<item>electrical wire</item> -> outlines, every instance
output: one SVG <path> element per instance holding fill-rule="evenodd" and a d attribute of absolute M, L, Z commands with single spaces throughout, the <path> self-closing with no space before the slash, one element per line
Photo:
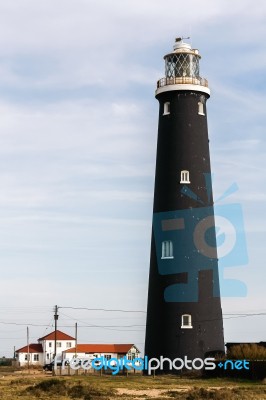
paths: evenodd
<path fill-rule="evenodd" d="M 58 309 L 62 308 L 65 309 L 83 310 L 94 311 L 114 312 L 132 313 L 146 313 L 146 311 L 138 310 L 131 310 L 113 309 L 96 308 L 78 307 L 72 307 L 62 306 L 58 306 Z"/>

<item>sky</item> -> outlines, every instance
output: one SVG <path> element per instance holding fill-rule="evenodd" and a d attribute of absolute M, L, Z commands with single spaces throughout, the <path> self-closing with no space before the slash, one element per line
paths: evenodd
<path fill-rule="evenodd" d="M 179 1 L 145 0 L 46 0 L 40 3 L 33 0 L 0 0 L 0 262 L 1 280 L 0 303 L 0 355 L 12 356 L 14 347 L 18 349 L 26 344 L 26 331 L 28 325 L 31 343 L 53 330 L 53 308 L 59 306 L 58 328 L 74 336 L 74 325 L 78 323 L 78 342 L 83 343 L 134 343 L 143 351 L 145 327 L 158 114 L 158 103 L 154 96 L 157 80 L 164 76 L 164 55 L 170 52 L 177 36 L 191 37 L 188 42 L 201 53 L 201 76 L 208 79 L 211 93 L 207 106 L 214 195 L 217 200 L 235 182 L 239 190 L 220 202 L 221 205 L 236 203 L 242 208 L 248 261 L 225 271 L 225 277 L 240 280 L 247 286 L 247 295 L 243 297 L 222 297 L 225 341 L 266 341 L 265 261 L 266 221 L 265 133 L 266 3 L 262 0 L 196 0 Z M 98 310 L 129 310 L 138 312 L 102 311 Z"/>

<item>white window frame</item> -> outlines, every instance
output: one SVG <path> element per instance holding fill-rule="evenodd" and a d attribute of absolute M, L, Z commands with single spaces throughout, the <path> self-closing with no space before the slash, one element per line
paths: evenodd
<path fill-rule="evenodd" d="M 170 102 L 165 102 L 164 105 L 164 110 L 163 115 L 169 115 L 170 113 Z"/>
<path fill-rule="evenodd" d="M 205 116 L 204 110 L 204 106 L 203 102 L 199 101 L 201 102 L 198 102 L 198 114 L 204 116 Z"/>
<path fill-rule="evenodd" d="M 172 259 L 174 258 L 173 253 L 173 242 L 169 240 L 167 240 L 162 242 L 162 254 L 161 259 Z"/>
<path fill-rule="evenodd" d="M 193 328 L 192 323 L 192 318 L 191 314 L 183 314 L 181 318 L 181 328 L 186 329 L 191 329 Z M 187 320 L 188 323 L 186 323 Z M 186 318 L 186 321 L 185 320 Z"/>
<path fill-rule="evenodd" d="M 56 347 L 60 348 L 61 346 L 62 348 L 62 342 L 57 342 L 56 345 Z"/>
<path fill-rule="evenodd" d="M 189 171 L 187 170 L 182 170 L 180 176 L 180 183 L 183 184 L 190 184 Z"/>
<path fill-rule="evenodd" d="M 39 354 L 33 354 L 33 361 L 39 361 Z"/>
<path fill-rule="evenodd" d="M 71 348 L 72 346 L 71 342 L 66 342 L 66 346 L 67 348 Z"/>

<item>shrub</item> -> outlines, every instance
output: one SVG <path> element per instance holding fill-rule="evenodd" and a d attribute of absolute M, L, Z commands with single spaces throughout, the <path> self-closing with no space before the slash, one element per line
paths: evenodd
<path fill-rule="evenodd" d="M 88 385 L 84 386 L 80 384 L 77 384 L 69 389 L 68 393 L 70 397 L 75 398 L 81 398 L 84 400 L 95 400 L 99 398 L 109 399 L 109 395 L 110 396 L 114 394 L 114 391 L 111 389 L 108 390 L 104 389 L 99 389 L 96 387 L 92 385 Z"/>
<path fill-rule="evenodd" d="M 50 380 L 45 380 L 37 384 L 26 389 L 26 391 L 31 393 L 35 395 L 35 394 L 39 394 L 38 395 L 42 392 L 44 392 L 48 394 L 59 395 L 66 395 L 67 393 L 67 389 L 65 381 L 64 381 L 57 379 L 48 379 Z"/>
<path fill-rule="evenodd" d="M 185 398 L 187 400 L 207 400 L 205 399 L 212 400 L 244 400 L 249 399 L 249 397 L 245 397 L 244 394 L 237 389 L 225 389 L 207 390 L 203 388 L 198 388 L 200 389 L 195 389 L 190 391 Z"/>
<path fill-rule="evenodd" d="M 266 348 L 262 346 L 260 346 L 256 344 L 240 344 L 242 345 L 237 345 L 233 346 L 228 349 L 227 356 L 227 358 L 232 359 L 236 359 L 257 360 L 266 360 Z"/>

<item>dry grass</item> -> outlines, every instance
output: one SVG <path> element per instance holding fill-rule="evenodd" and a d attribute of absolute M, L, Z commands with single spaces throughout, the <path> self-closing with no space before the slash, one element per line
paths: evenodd
<path fill-rule="evenodd" d="M 178 399 L 189 400 L 231 400 L 266 400 L 266 385 L 261 382 L 255 382 L 235 381 L 227 379 L 208 379 L 182 378 L 175 376 L 164 376 L 152 377 L 136 375 L 126 376 L 104 376 L 95 375 L 63 377 L 52 378 L 51 375 L 25 375 L 18 377 L 11 373 L 5 376 L 0 374 L 0 400 L 33 400 L 37 399 L 42 400 L 112 400 L 116 399 L 123 400 L 159 399 L 164 400 Z"/>
<path fill-rule="evenodd" d="M 256 344 L 243 344 L 239 345 L 231 346 L 227 353 L 228 359 L 237 359 L 256 360 L 266 360 L 266 348 L 261 346 L 259 346 Z"/>

